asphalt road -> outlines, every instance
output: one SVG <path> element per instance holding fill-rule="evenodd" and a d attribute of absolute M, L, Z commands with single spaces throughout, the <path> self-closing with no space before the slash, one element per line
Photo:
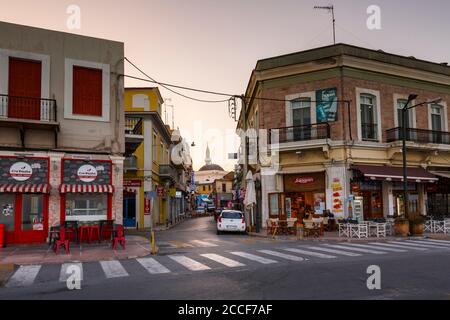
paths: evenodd
<path fill-rule="evenodd" d="M 199 300 L 222 299 L 243 300 L 250 299 L 263 300 L 296 299 L 450 299 L 450 242 L 416 241 L 403 240 L 398 243 L 378 241 L 385 244 L 374 244 L 374 240 L 354 245 L 329 241 L 303 241 L 275 240 L 251 237 L 239 234 L 216 235 L 213 218 L 199 218 L 186 221 L 171 230 L 158 232 L 157 236 L 160 252 L 157 256 L 131 260 L 87 263 L 79 264 L 83 279 L 80 290 L 68 290 L 67 285 L 67 265 L 25 266 L 18 268 L 5 287 L 0 289 L 0 299 L 189 299 Z M 380 279 L 381 289 L 369 290 L 367 286 L 367 268 L 373 265 L 380 267 L 381 275 Z"/>

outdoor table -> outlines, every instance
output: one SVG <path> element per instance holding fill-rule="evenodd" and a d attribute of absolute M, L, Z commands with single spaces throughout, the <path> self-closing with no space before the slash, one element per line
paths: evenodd
<path fill-rule="evenodd" d="M 78 221 L 65 221 L 64 226 L 66 230 L 66 234 L 69 234 L 74 233 L 75 235 L 75 239 L 78 243 Z"/>
<path fill-rule="evenodd" d="M 279 220 L 278 227 L 280 231 L 281 234 L 286 235 L 288 233 L 288 229 L 287 224 L 288 226 L 287 220 Z"/>

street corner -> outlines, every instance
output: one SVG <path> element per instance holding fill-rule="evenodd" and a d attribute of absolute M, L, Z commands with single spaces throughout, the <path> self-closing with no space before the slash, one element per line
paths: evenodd
<path fill-rule="evenodd" d="M 6 283 L 14 271 L 15 265 L 11 263 L 4 263 L 0 264 L 0 287 L 3 287 Z"/>

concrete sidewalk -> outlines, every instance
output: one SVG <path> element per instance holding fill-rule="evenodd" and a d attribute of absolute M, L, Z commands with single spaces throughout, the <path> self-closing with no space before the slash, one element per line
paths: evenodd
<path fill-rule="evenodd" d="M 151 245 L 148 240 L 144 237 L 136 235 L 126 235 L 126 251 L 119 244 L 116 250 L 112 250 L 110 241 L 87 243 L 78 244 L 74 242 L 70 242 L 70 254 L 66 254 L 64 248 L 61 249 L 58 255 L 46 244 L 26 245 L 21 245 L 9 246 L 5 248 L 0 248 L 0 266 L 11 265 L 53 264 L 71 262 L 87 262 L 105 260 L 118 260 L 129 259 L 146 256 L 151 254 Z"/>

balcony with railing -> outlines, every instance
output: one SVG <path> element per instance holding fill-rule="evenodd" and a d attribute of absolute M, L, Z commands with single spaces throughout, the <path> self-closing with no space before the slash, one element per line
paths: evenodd
<path fill-rule="evenodd" d="M 57 148 L 58 142 L 59 123 L 57 121 L 57 105 L 56 100 L 40 98 L 13 96 L 4 94 L 0 94 L 0 126 L 3 127 L 15 128 L 19 130 L 21 143 L 22 147 L 25 148 L 26 133 L 27 129 L 38 130 L 48 130 L 54 132 L 54 147 Z"/>
<path fill-rule="evenodd" d="M 329 139 L 331 134 L 330 131 L 330 126 L 327 122 L 307 125 L 286 127 L 278 128 L 274 128 L 269 130 L 269 143 L 271 144 L 280 143 L 299 142 L 317 140 Z"/>
<path fill-rule="evenodd" d="M 134 171 L 138 170 L 137 157 L 135 156 L 126 156 L 124 160 L 124 170 L 125 172 L 130 171 Z"/>
<path fill-rule="evenodd" d="M 406 140 L 422 144 L 430 144 L 428 143 L 437 144 L 443 144 L 450 145 L 450 132 L 437 131 L 422 129 L 410 128 L 406 128 Z M 403 139 L 403 131 L 402 127 L 395 127 L 397 128 L 390 129 L 386 131 L 387 138 L 387 142 L 391 142 L 400 141 Z"/>
<path fill-rule="evenodd" d="M 28 97 L 22 97 L 0 94 L 0 119 L 5 120 L 24 122 L 24 121 L 41 122 L 56 122 L 57 116 L 56 100 L 52 99 L 48 99 Z"/>
<path fill-rule="evenodd" d="M 125 141 L 126 149 L 125 151 L 128 156 L 135 152 L 144 139 L 143 132 L 143 123 L 142 118 L 132 117 L 126 117 L 125 122 Z"/>
<path fill-rule="evenodd" d="M 159 167 L 159 176 L 164 179 L 164 178 L 169 179 L 173 181 L 176 181 L 177 179 L 177 172 L 175 168 L 172 165 L 168 164 L 160 164 Z"/>

